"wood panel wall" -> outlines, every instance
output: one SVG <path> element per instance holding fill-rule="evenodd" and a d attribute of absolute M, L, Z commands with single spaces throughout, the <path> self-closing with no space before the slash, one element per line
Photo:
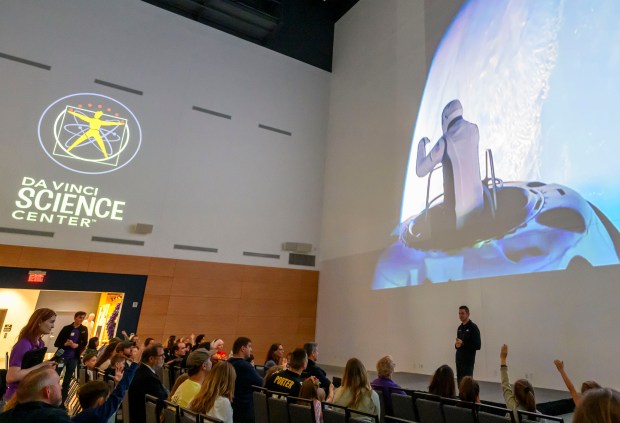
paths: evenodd
<path fill-rule="evenodd" d="M 50 249 L 7 245 L 0 245 L 0 266 L 60 270 L 148 275 L 147 283 L 138 326 L 138 333 L 141 338 L 151 337 L 165 342 L 169 335 L 184 336 L 204 333 L 209 340 L 218 337 L 223 339 L 228 353 L 235 338 L 239 336 L 249 336 L 252 340 L 257 364 L 262 364 L 269 345 L 275 342 L 282 343 L 287 351 L 314 339 L 315 333 L 318 283 L 319 271 L 228 264 L 209 262 Z"/>

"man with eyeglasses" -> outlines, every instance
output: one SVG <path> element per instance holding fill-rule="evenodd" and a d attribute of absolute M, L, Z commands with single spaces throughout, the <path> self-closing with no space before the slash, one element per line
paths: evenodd
<path fill-rule="evenodd" d="M 163 385 L 159 377 L 156 372 L 163 366 L 164 360 L 164 348 L 160 343 L 147 348 L 143 351 L 140 365 L 129 388 L 129 405 L 130 421 L 133 423 L 146 423 L 145 398 L 146 393 L 152 395 L 159 399 L 164 400 L 167 398 L 169 392 Z"/>

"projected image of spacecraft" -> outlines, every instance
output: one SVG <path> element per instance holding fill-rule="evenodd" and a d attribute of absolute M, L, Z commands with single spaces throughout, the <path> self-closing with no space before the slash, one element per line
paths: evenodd
<path fill-rule="evenodd" d="M 481 181 L 483 196 L 483 208 L 460 227 L 455 226 L 453 212 L 443 200 L 443 193 L 432 199 L 427 195 L 425 209 L 406 220 L 397 229 L 398 239 L 382 256 L 377 265 L 373 289 L 379 289 L 467 279 L 565 269 L 574 267 L 606 265 L 620 263 L 620 233 L 610 220 L 594 205 L 570 188 L 559 184 L 534 181 L 503 181 L 495 175 L 492 151 L 486 150 L 486 176 Z M 442 169 L 439 164 L 428 175 L 429 186 L 433 172 Z"/>

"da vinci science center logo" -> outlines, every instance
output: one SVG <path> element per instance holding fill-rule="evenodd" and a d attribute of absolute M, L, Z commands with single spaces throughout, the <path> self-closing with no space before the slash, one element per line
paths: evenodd
<path fill-rule="evenodd" d="M 39 141 L 46 154 L 55 162 L 66 169 L 83 174 L 102 174 L 115 171 L 129 164 L 139 151 L 142 135 L 139 123 L 132 111 L 117 100 L 103 95 L 90 93 L 77 93 L 58 99 L 46 108 L 39 121 L 38 128 Z"/>

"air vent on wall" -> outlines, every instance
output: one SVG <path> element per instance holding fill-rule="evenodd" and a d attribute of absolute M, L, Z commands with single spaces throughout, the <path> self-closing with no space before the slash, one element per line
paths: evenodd
<path fill-rule="evenodd" d="M 47 237 L 54 237 L 54 232 L 50 232 L 34 230 L 30 230 L 14 228 L 0 227 L 0 233 L 6 233 L 24 235 L 38 236 Z"/>
<path fill-rule="evenodd" d="M 281 255 L 265 253 L 252 252 L 244 251 L 243 254 L 245 256 L 257 257 L 264 258 L 279 259 Z"/>
<path fill-rule="evenodd" d="M 32 61 L 27 59 L 11 55 L 0 52 L 0 58 L 2 58 L 13 61 L 19 63 L 35 67 L 46 70 L 51 70 L 51 66 L 37 62 Z"/>
<path fill-rule="evenodd" d="M 91 237 L 91 241 L 96 242 L 100 242 L 120 244 L 126 245 L 143 246 L 144 246 L 145 242 L 143 241 L 125 239 L 111 238 L 95 236 Z"/>
<path fill-rule="evenodd" d="M 296 265 L 314 267 L 315 265 L 316 256 L 312 255 L 301 254 L 289 253 L 289 264 Z"/>
<path fill-rule="evenodd" d="M 184 250 L 195 251 L 206 252 L 217 253 L 218 249 L 216 248 L 208 247 L 192 246 L 188 245 L 174 244 L 173 248 L 175 249 Z"/>

